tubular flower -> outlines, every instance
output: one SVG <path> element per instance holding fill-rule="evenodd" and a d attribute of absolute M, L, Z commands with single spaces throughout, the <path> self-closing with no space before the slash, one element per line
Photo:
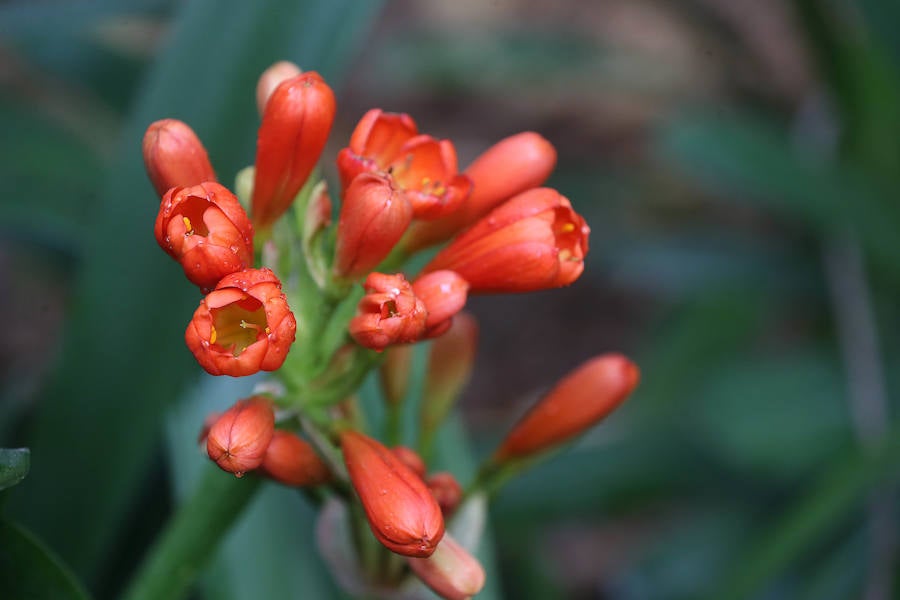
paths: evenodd
<path fill-rule="evenodd" d="M 253 229 L 249 219 L 236 197 L 224 187 L 216 183 L 207 182 L 190 187 L 175 187 L 169 190 L 162 199 L 154 230 L 156 239 L 161 248 L 181 264 L 187 278 L 206 292 L 211 289 L 225 276 L 249 267 L 253 261 Z"/>
<path fill-rule="evenodd" d="M 638 384 L 640 376 L 638 367 L 627 358 L 619 354 L 606 354 L 588 361 L 567 375 L 517 423 L 494 454 L 494 460 L 498 462 L 529 456 L 568 441 L 603 419 L 622 403 Z"/>
<path fill-rule="evenodd" d="M 315 167 L 330 132 L 336 109 L 334 93 L 317 72 L 306 72 L 281 82 L 267 100 L 258 134 L 253 193 L 251 202 L 253 222 L 258 228 L 268 228 L 287 210 Z"/>
<path fill-rule="evenodd" d="M 274 432 L 274 414 L 270 402 L 263 397 L 252 397 L 238 402 L 220 416 L 210 429 L 206 441 L 208 455 L 219 467 L 240 477 L 246 472 L 257 468 L 262 464 Z"/>
<path fill-rule="evenodd" d="M 423 303 L 414 295 L 412 287 L 402 274 L 390 275 L 371 273 L 364 282 L 366 294 L 359 302 L 357 315 L 349 322 L 349 333 L 362 346 L 379 351 L 392 344 L 412 343 L 422 338 L 426 327 L 427 311 Z"/>
<path fill-rule="evenodd" d="M 329 480 L 331 476 L 330 470 L 318 455 L 309 443 L 292 433 L 284 430 L 275 430 L 262 461 L 261 470 L 269 477 L 285 485 L 300 487 L 319 485 Z"/>
<path fill-rule="evenodd" d="M 426 321 L 426 328 L 425 337 L 434 337 L 444 334 L 450 327 L 452 318 L 463 308 L 466 302 L 469 283 L 454 271 L 442 270 L 432 272 L 420 277 L 412 284 L 413 292 L 424 304 L 428 313 Z"/>
<path fill-rule="evenodd" d="M 287 61 L 279 61 L 270 66 L 263 72 L 258 81 L 256 89 L 256 99 L 258 111 L 261 116 L 264 114 L 266 105 L 270 97 L 274 91 L 283 81 L 297 76 L 302 73 L 301 69 L 294 63 Z"/>
<path fill-rule="evenodd" d="M 212 292 L 203 298 L 185 332 L 186 344 L 202 367 L 212 375 L 246 376 L 261 371 L 274 371 L 282 365 L 295 338 L 297 324 L 281 288 L 280 282 L 272 271 L 266 268 L 245 270 L 224 277 Z"/>
<path fill-rule="evenodd" d="M 430 556 L 444 535 L 444 521 L 439 506 L 421 478 L 389 450 L 377 441 L 355 431 L 347 430 L 341 434 L 341 443 L 351 482 L 359 497 L 373 533 L 380 543 L 392 551 L 405 556 L 422 557 Z"/>
<path fill-rule="evenodd" d="M 371 109 L 361 120 L 351 136 L 350 145 L 339 153 L 337 162 L 343 188 L 347 189 L 359 172 L 378 171 L 388 173 L 406 193 L 413 208 L 413 217 L 421 219 L 435 219 L 454 212 L 471 192 L 472 184 L 468 177 L 459 173 L 455 149 L 449 140 L 439 140 L 426 135 L 419 135 L 415 124 L 408 115 L 386 113 L 378 109 Z"/>
<path fill-rule="evenodd" d="M 404 194 L 388 176 L 372 173 L 360 173 L 352 182 L 346 190 L 341 208 L 337 230 L 334 270 L 339 277 L 352 280 L 367 274 L 385 259 L 406 230 L 412 218 L 412 207 Z"/>
<path fill-rule="evenodd" d="M 582 217 L 573 210 L 570 201 L 551 188 L 537 188 L 516 196 L 494 210 L 458 236 L 425 267 L 424 273 L 448 269 L 456 272 L 469 282 L 471 292 L 525 292 L 559 287 L 571 284 L 584 270 L 583 260 L 588 250 L 589 228 Z"/>
<path fill-rule="evenodd" d="M 146 171 L 159 196 L 163 196 L 169 189 L 178 186 L 185 187 L 194 186 L 204 182 L 215 182 L 217 179 L 205 149 L 194 131 L 184 122 L 174 119 L 164 119 L 152 123 L 145 132 L 142 148 Z"/>
<path fill-rule="evenodd" d="M 454 476 L 448 472 L 439 472 L 429 475 L 425 481 L 426 484 L 440 506 L 445 519 L 450 517 L 459 505 L 463 496 L 463 489 Z"/>
<path fill-rule="evenodd" d="M 427 558 L 408 558 L 407 563 L 418 578 L 442 598 L 446 600 L 465 600 L 479 593 L 484 586 L 486 575 L 480 563 L 449 535 L 445 535 L 433 554 Z"/>
<path fill-rule="evenodd" d="M 457 210 L 443 218 L 427 222 L 418 222 L 411 228 L 405 244 L 407 250 L 414 251 L 447 240 L 459 231 L 474 223 L 504 201 L 516 195 L 543 184 L 551 174 L 556 164 L 557 154 L 552 144 L 535 132 L 523 132 L 504 139 L 492 146 L 477 158 L 464 172 L 471 180 L 474 186 L 471 195 Z"/>

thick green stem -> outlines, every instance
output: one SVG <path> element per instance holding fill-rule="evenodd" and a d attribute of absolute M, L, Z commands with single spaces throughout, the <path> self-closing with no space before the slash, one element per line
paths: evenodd
<path fill-rule="evenodd" d="M 209 467 L 192 496 L 178 511 L 147 555 L 122 598 L 126 600 L 175 600 L 186 596 L 198 573 L 215 553 L 220 541 L 260 487 L 261 480 L 251 476 L 240 480 Z"/>

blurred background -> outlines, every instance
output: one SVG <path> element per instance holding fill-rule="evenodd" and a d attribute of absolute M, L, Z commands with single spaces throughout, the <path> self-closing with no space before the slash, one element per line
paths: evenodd
<path fill-rule="evenodd" d="M 551 181 L 590 222 L 593 237 L 584 276 L 570 288 L 535 294 L 473 298 L 469 305 L 482 324 L 478 362 L 441 456 L 462 478 L 538 394 L 587 357 L 622 350 L 642 366 L 643 384 L 625 407 L 574 446 L 509 484 L 491 507 L 485 598 L 900 598 L 896 480 L 900 464 L 900 432 L 894 424 L 900 377 L 900 3 L 875 0 L 661 0 L 325 1 L 7 0 L 0 4 L 0 310 L 5 317 L 0 352 L 0 447 L 30 446 L 31 472 L 7 494 L 4 515 L 35 534 L 33 573 L 14 572 L 0 559 L 0 575 L 53 581 L 58 563 L 66 563 L 95 598 L 114 598 L 204 463 L 193 443 L 205 412 L 228 405 L 252 384 L 202 378 L 180 336 L 198 298 L 151 238 L 157 200 L 140 164 L 140 137 L 151 120 L 183 118 L 199 133 L 223 182 L 254 158 L 256 76 L 279 58 L 322 73 L 337 91 L 339 110 L 324 169 L 368 108 L 409 112 L 424 132 L 454 140 L 463 165 L 499 138 L 528 129 L 544 134 L 559 150 L 558 167 Z M 195 598 L 339 598 L 312 542 L 312 512 L 296 494 L 269 485 L 234 532 L 195 592 Z"/>

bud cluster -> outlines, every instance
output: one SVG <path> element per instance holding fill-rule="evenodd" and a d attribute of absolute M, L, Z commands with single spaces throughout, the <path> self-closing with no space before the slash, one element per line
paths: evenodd
<path fill-rule="evenodd" d="M 339 186 L 329 188 L 316 172 L 336 115 L 336 96 L 320 75 L 280 61 L 260 76 L 255 96 L 261 117 L 254 165 L 239 173 L 233 192 L 219 182 L 199 137 L 184 123 L 170 118 L 149 125 L 142 148 L 147 172 L 161 201 L 154 229 L 156 240 L 203 295 L 185 331 L 186 345 L 206 373 L 239 377 L 273 371 L 274 382 L 259 385 L 258 393 L 209 418 L 202 434 L 209 458 L 222 469 L 239 477 L 252 472 L 284 485 L 319 489 L 309 497 L 329 499 L 359 509 L 345 511 L 358 526 L 353 541 L 366 582 L 391 587 L 414 575 L 443 598 L 466 598 L 480 591 L 486 574 L 472 552 L 446 533 L 469 498 L 486 494 L 544 452 L 569 442 L 620 405 L 638 383 L 638 368 L 622 355 L 598 356 L 567 376 L 514 427 L 474 480 L 463 486 L 452 473 L 429 470 L 434 438 L 472 372 L 478 335 L 477 322 L 463 310 L 470 294 L 520 293 L 568 286 L 582 274 L 590 229 L 565 196 L 543 185 L 556 165 L 556 149 L 538 133 L 524 132 L 501 140 L 460 171 L 454 143 L 422 133 L 410 115 L 373 109 L 365 114 L 336 158 Z M 367 373 L 378 364 L 387 415 L 384 436 L 374 435 L 353 395 Z M 421 402 L 406 402 L 412 377 L 410 344 L 431 340 Z M 419 411 L 415 449 L 403 445 L 402 415 Z M 445 243 L 419 272 L 408 266 L 417 252 Z M 328 189 L 339 189 L 336 219 Z"/>

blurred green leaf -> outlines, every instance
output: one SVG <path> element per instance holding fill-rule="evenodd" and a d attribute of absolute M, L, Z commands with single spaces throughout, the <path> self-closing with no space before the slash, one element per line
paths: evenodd
<path fill-rule="evenodd" d="M 197 292 L 154 244 L 150 235 L 157 202 L 141 166 L 140 145 L 145 127 L 161 117 L 178 117 L 190 123 L 207 145 L 217 170 L 227 180 L 254 155 L 254 136 L 257 120 L 253 90 L 259 73 L 276 59 L 291 58 L 306 68 L 315 68 L 332 82 L 346 64 L 380 4 L 349 0 L 327 3 L 272 0 L 223 6 L 215 0 L 199 0 L 186 4 L 171 33 L 171 41 L 152 70 L 126 128 L 97 211 L 92 215 L 93 233 L 85 242 L 84 259 L 61 363 L 36 414 L 30 444 L 40 468 L 12 498 L 10 510 L 41 533 L 77 570 L 93 580 L 98 579 L 154 450 L 164 409 L 197 370 L 183 344 L 182 331 L 198 299 Z M 197 31 L 215 32 L 215 44 Z M 103 469 L 89 469 L 86 465 L 103 465 Z"/>
<path fill-rule="evenodd" d="M 868 452 L 854 448 L 825 469 L 823 475 L 784 513 L 774 518 L 734 560 L 727 568 L 721 570 L 722 576 L 710 598 L 742 598 L 750 596 L 765 584 L 774 580 L 798 560 L 815 544 L 820 542 L 835 530 L 851 512 L 858 508 L 868 492 L 877 486 L 896 481 L 898 475 L 896 466 L 900 460 L 900 430 L 894 430 L 883 442 Z"/>
<path fill-rule="evenodd" d="M 87 600 L 88 596 L 71 572 L 59 559 L 34 536 L 19 526 L 0 520 L 0 579 L 3 583 L 2 592 L 5 598 L 20 600 Z"/>
<path fill-rule="evenodd" d="M 664 130 L 661 137 L 661 149 L 666 156 L 683 166 L 701 181 L 722 188 L 739 198 L 749 198 L 811 227 L 821 234 L 831 235 L 845 232 L 848 227 L 854 227 L 867 250 L 896 277 L 900 277 L 900 247 L 896 243 L 896 232 L 900 226 L 900 204 L 893 201 L 893 196 L 878 183 L 846 168 L 817 161 L 794 150 L 770 123 L 746 117 L 697 117 L 680 119 Z"/>
<path fill-rule="evenodd" d="M 14 486 L 24 479 L 30 468 L 30 451 L 26 448 L 10 449 L 4 448 L 0 448 L 0 490 Z"/>

